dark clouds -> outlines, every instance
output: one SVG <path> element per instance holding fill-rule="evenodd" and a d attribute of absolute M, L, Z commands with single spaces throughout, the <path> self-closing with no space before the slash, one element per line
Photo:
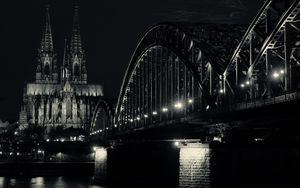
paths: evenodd
<path fill-rule="evenodd" d="M 248 23 L 255 15 L 263 1 L 261 0 L 171 0 L 108 0 L 104 1 L 94 0 L 83 0 L 79 2 L 80 8 L 81 33 L 87 56 L 88 79 L 90 83 L 104 83 L 104 92 L 107 97 L 117 97 L 125 70 L 131 55 L 136 45 L 144 32 L 152 25 L 158 22 L 173 21 L 180 21 L 224 23 Z M 37 0 L 31 0 L 21 1 L 12 0 L 1 3 L 0 20 L 1 25 L 0 32 L 0 59 L 1 63 L 0 76 L 0 119 L 13 119 L 17 117 L 22 97 L 22 90 L 25 80 L 29 81 L 33 80 L 36 62 L 37 49 L 40 43 L 42 27 L 44 20 L 44 9 L 45 1 Z M 62 54 L 63 42 L 65 37 L 70 35 L 72 23 L 73 9 L 73 0 L 50 0 L 51 10 L 51 17 L 55 46 L 59 56 L 59 64 Z"/>

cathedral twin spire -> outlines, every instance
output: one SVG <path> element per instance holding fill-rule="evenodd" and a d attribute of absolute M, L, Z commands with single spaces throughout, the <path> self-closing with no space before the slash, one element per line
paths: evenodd
<path fill-rule="evenodd" d="M 68 48 L 65 40 L 65 44 L 63 58 L 61 69 L 61 81 L 68 81 L 79 84 L 87 84 L 87 78 L 85 62 L 85 58 L 81 40 L 79 22 L 78 10 L 78 6 L 74 6 L 74 11 L 73 28 L 70 43 L 70 50 Z M 56 60 L 56 54 L 54 53 L 53 40 L 50 19 L 49 6 L 46 6 L 46 12 L 45 23 L 38 55 L 38 64 L 36 74 L 36 82 L 41 83 L 58 83 L 58 78 Z"/>
<path fill-rule="evenodd" d="M 45 23 L 44 30 L 41 43 L 40 50 L 42 51 L 53 52 L 53 42 L 51 28 L 50 19 L 49 6 L 47 6 L 46 9 L 46 18 Z"/>
<path fill-rule="evenodd" d="M 71 40 L 71 52 L 76 53 L 83 53 L 82 48 L 81 38 L 80 33 L 79 18 L 78 13 L 78 6 L 75 6 L 74 9 L 74 13 L 73 26 Z"/>

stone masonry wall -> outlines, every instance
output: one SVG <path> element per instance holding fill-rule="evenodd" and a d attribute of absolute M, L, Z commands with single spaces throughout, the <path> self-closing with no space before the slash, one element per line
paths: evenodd
<path fill-rule="evenodd" d="M 180 159 L 179 164 L 180 162 L 179 175 L 179 187 L 182 188 L 188 187 L 191 188 L 195 187 L 200 188 L 206 188 L 210 187 L 210 150 L 208 145 L 198 144 L 197 145 L 193 145 L 183 146 L 180 150 Z"/>

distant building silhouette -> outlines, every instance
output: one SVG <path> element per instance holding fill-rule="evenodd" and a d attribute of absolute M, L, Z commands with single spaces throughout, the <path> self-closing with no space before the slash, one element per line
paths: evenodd
<path fill-rule="evenodd" d="M 74 9 L 74 19 L 72 33 L 69 48 L 66 39 L 65 42 L 64 53 L 61 65 L 58 67 L 57 58 L 54 48 L 50 21 L 49 6 L 46 10 L 46 19 L 40 47 L 39 48 L 37 57 L 38 61 L 34 81 L 26 84 L 24 89 L 23 102 L 19 116 L 19 123 L 21 127 L 25 127 L 31 124 L 46 127 L 48 131 L 52 127 L 62 126 L 66 128 L 72 127 L 75 128 L 81 128 L 88 133 L 92 114 L 99 98 L 103 96 L 102 85 L 93 85 L 87 84 L 87 71 L 85 55 L 81 41 L 78 12 L 78 8 L 77 5 Z"/>

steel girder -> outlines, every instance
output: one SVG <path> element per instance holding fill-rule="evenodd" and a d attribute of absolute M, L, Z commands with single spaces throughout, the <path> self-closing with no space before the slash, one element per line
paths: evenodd
<path fill-rule="evenodd" d="M 224 78 L 223 83 L 223 87 L 227 96 L 228 96 L 227 88 L 234 88 L 231 93 L 235 95 L 235 100 L 255 99 L 270 97 L 280 94 L 280 90 L 286 92 L 294 90 L 291 78 L 292 72 L 291 73 L 292 61 L 298 62 L 297 59 L 297 44 L 298 40 L 297 37 L 299 33 L 298 23 L 300 8 L 299 0 L 295 0 L 289 1 L 285 0 L 267 0 L 249 27 L 230 60 L 223 74 Z M 278 77 L 277 81 L 271 79 L 275 79 Z"/>
<path fill-rule="evenodd" d="M 139 43 L 132 57 L 126 72 L 121 88 L 114 119 L 115 126 L 124 126 L 118 129 L 136 129 L 160 122 L 166 119 L 175 118 L 174 113 L 170 112 L 165 116 L 154 114 L 167 109 L 177 101 L 181 101 L 185 104 L 192 100 L 195 102 L 189 109 L 185 109 L 182 115 L 195 110 L 201 110 L 209 105 L 214 107 L 218 102 L 218 94 L 221 86 L 220 77 L 225 68 L 224 64 L 229 58 L 228 54 L 231 54 L 235 48 L 241 35 L 241 29 L 245 28 L 241 26 L 218 25 L 204 24 L 196 27 L 184 24 L 159 24 L 148 30 Z M 227 47 L 222 46 L 227 43 Z"/>
<path fill-rule="evenodd" d="M 111 125 L 113 120 L 113 114 L 112 110 L 108 104 L 107 103 L 107 102 L 102 99 L 100 99 L 97 103 L 96 107 L 95 109 L 91 120 L 90 135 L 96 135 L 101 137 L 106 136 L 108 135 L 109 131 L 112 127 Z"/>
<path fill-rule="evenodd" d="M 189 113 L 205 111 L 205 108 L 226 104 L 231 104 L 240 100 L 255 99 L 274 96 L 300 88 L 300 39 L 300 21 L 299 17 L 300 7 L 299 0 L 267 0 L 259 11 L 247 30 L 243 26 L 181 23 L 165 23 L 154 26 L 147 31 L 138 44 L 131 58 L 123 80 L 113 120 L 116 130 L 124 132 L 150 127 L 155 125 L 178 117 L 178 112 L 170 110 L 177 101 L 181 101 L 185 106 L 181 111 L 179 115 L 185 116 Z M 190 100 L 192 100 L 192 104 L 186 108 Z M 272 76 L 276 80 L 270 81 Z"/>

